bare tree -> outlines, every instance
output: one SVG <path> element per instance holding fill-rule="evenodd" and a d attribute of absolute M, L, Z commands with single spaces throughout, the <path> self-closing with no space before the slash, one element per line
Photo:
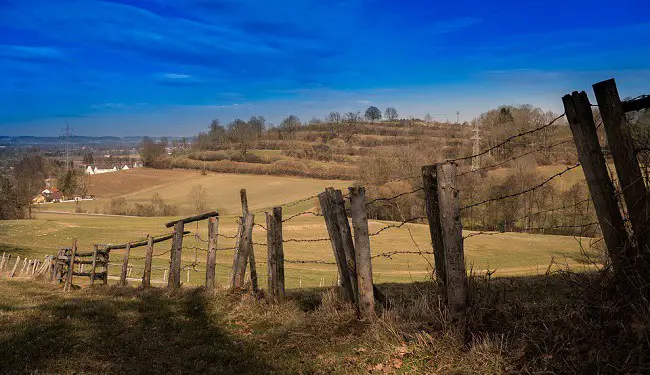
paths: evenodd
<path fill-rule="evenodd" d="M 328 122 L 332 124 L 338 124 L 341 122 L 342 118 L 342 116 L 340 112 L 333 111 L 332 113 L 331 111 L 327 117 L 327 122 Z"/>
<path fill-rule="evenodd" d="M 398 119 L 398 113 L 396 109 L 392 107 L 388 107 L 385 111 L 385 118 L 390 121 L 393 121 Z"/>
<path fill-rule="evenodd" d="M 298 130 L 300 128 L 301 124 L 301 123 L 298 117 L 294 115 L 290 115 L 281 121 L 280 126 L 280 128 L 285 132 L 291 134 Z"/>
<path fill-rule="evenodd" d="M 424 118 L 425 123 L 428 125 L 432 123 L 433 122 L 432 115 L 431 117 L 430 113 L 427 113 Z"/>
<path fill-rule="evenodd" d="M 370 106 L 365 112 L 365 118 L 373 123 L 377 120 L 380 120 L 382 116 L 381 112 L 378 108 L 374 106 Z"/>

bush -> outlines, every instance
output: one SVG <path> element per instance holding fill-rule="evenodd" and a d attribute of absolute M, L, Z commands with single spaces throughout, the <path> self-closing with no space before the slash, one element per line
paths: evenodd
<path fill-rule="evenodd" d="M 178 206 L 165 203 L 159 193 L 155 193 L 152 197 L 150 203 L 135 203 L 131 206 L 124 197 L 113 198 L 109 201 L 108 206 L 104 208 L 104 212 L 110 214 L 117 215 L 150 217 L 163 216 L 171 216 L 176 215 L 180 212 Z"/>

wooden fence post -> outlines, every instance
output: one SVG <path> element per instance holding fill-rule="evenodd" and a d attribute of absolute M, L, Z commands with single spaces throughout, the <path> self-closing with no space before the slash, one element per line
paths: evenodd
<path fill-rule="evenodd" d="M 358 309 L 359 298 L 356 262 L 355 246 L 345 206 L 345 202 L 341 190 L 329 189 L 328 187 L 328 192 L 333 205 L 335 217 L 340 234 L 341 242 L 345 256 L 345 263 L 354 298 L 351 301 L 355 303 Z"/>
<path fill-rule="evenodd" d="M 447 304 L 451 319 L 465 325 L 465 319 L 468 299 L 467 288 L 467 277 L 464 258 L 462 227 L 460 212 L 459 190 L 456 179 L 456 165 L 452 163 L 437 164 L 437 176 L 440 217 L 445 263 L 445 281 Z"/>
<path fill-rule="evenodd" d="M 7 253 L 3 252 L 2 257 L 2 259 L 0 263 L 0 270 L 1 272 L 4 268 L 6 259 L 6 254 Z"/>
<path fill-rule="evenodd" d="M 103 275 L 104 273 L 103 280 L 103 285 L 107 285 L 108 283 L 109 263 L 110 254 L 110 250 L 105 248 L 104 253 L 104 262 Z"/>
<path fill-rule="evenodd" d="M 358 284 L 358 304 L 360 317 L 367 320 L 371 320 L 375 318 L 375 303 L 373 285 L 370 242 L 368 228 L 368 222 L 366 210 L 365 187 L 350 187 L 349 192 L 351 207 L 351 213 L 354 230 L 354 246 L 356 265 L 356 277 Z"/>
<path fill-rule="evenodd" d="M 150 287 L 152 260 L 154 248 L 154 239 L 151 235 L 147 235 L 147 246 L 145 256 L 145 261 L 142 280 L 142 288 L 146 288 Z"/>
<path fill-rule="evenodd" d="M 641 258 L 645 262 L 639 262 L 635 259 L 627 259 L 635 265 L 636 270 L 647 275 L 650 262 L 650 250 L 648 246 L 648 238 L 650 230 L 650 224 L 647 210 L 648 200 L 647 191 L 638 161 L 630 128 L 626 118 L 622 103 L 620 99 L 614 79 L 610 79 L 592 85 L 597 100 L 612 157 L 620 184 L 622 192 L 637 245 L 636 250 L 640 252 Z"/>
<path fill-rule="evenodd" d="M 425 195 L 425 207 L 429 225 L 429 229 L 434 255 L 434 261 L 436 280 L 438 284 L 438 288 L 443 298 L 446 298 L 445 287 L 445 262 L 444 249 L 442 241 L 442 233 L 440 225 L 440 215 L 438 203 L 437 170 L 437 165 L 428 165 L 422 167 L 423 184 L 423 188 Z"/>
<path fill-rule="evenodd" d="M 4 271 L 8 269 L 9 268 L 9 264 L 11 260 L 12 256 L 11 254 L 8 254 L 6 258 L 4 260 L 3 258 L 3 263 L 2 270 Z"/>
<path fill-rule="evenodd" d="M 98 252 L 98 245 L 95 244 L 93 248 L 93 256 L 91 268 L 90 277 L 90 283 L 93 284 L 95 283 L 96 268 Z"/>
<path fill-rule="evenodd" d="M 130 253 L 131 245 L 132 244 L 128 243 L 127 242 L 121 271 L 120 280 L 120 285 L 122 286 L 126 286 L 127 284 L 127 274 L 129 266 L 128 265 Z"/>
<path fill-rule="evenodd" d="M 219 225 L 219 221 L 218 217 L 210 217 L 208 220 L 208 249 L 206 263 L 206 288 L 210 290 L 215 288 L 216 268 L 216 260 L 218 232 Z"/>
<path fill-rule="evenodd" d="M 235 272 L 233 273 L 232 288 L 235 289 L 240 289 L 244 287 L 245 280 L 246 268 L 252 249 L 252 240 L 251 242 L 254 219 L 254 215 L 249 212 L 245 217 L 242 229 L 242 234 L 236 256 L 234 266 Z"/>
<path fill-rule="evenodd" d="M 271 213 L 266 212 L 267 240 L 267 248 L 268 252 L 267 256 L 268 284 L 269 295 L 275 300 L 279 301 L 283 300 L 285 295 L 284 274 L 284 261 L 282 233 L 282 207 L 274 207 Z"/>
<path fill-rule="evenodd" d="M 14 277 L 19 263 L 21 258 L 19 257 L 21 256 L 17 256 L 17 258 L 13 268 L 10 274 L 11 279 L 12 278 Z"/>
<path fill-rule="evenodd" d="M 181 220 L 174 225 L 174 235 L 173 239 L 171 252 L 170 257 L 170 264 L 168 280 L 168 288 L 180 288 L 181 282 L 181 268 L 184 224 Z"/>
<path fill-rule="evenodd" d="M 343 288 L 345 298 L 349 301 L 355 302 L 355 297 L 349 275 L 343 243 L 336 216 L 332 194 L 329 193 L 334 188 L 327 188 L 325 192 L 320 193 L 318 196 L 321 209 L 326 225 L 332 248 L 336 261 L 338 269 L 339 280 L 338 284 Z"/>
<path fill-rule="evenodd" d="M 74 271 L 74 267 L 77 250 L 77 239 L 73 239 L 73 242 L 69 260 L 68 267 L 68 272 L 66 276 L 66 282 L 64 286 L 64 291 L 70 291 L 72 288 L 73 277 Z"/>
<path fill-rule="evenodd" d="M 258 283 L 258 278 L 257 274 L 255 258 L 254 249 L 252 245 L 252 235 L 250 238 L 251 243 L 250 248 L 249 259 L 250 275 L 252 290 L 256 292 L 259 290 Z M 249 212 L 246 189 L 241 189 L 240 194 L 242 209 L 242 216 L 246 217 L 247 213 Z"/>
<path fill-rule="evenodd" d="M 620 277 L 629 265 L 626 260 L 633 256 L 635 251 L 630 245 L 616 197 L 616 192 L 608 173 L 605 159 L 599 143 L 590 103 L 586 93 L 582 91 L 566 95 L 562 98 L 566 114 L 576 146 L 579 160 L 585 176 L 607 249 L 615 271 Z"/>

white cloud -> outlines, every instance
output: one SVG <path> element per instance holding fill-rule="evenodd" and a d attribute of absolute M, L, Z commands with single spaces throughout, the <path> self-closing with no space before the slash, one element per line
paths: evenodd
<path fill-rule="evenodd" d="M 164 76 L 162 77 L 169 79 L 188 79 L 193 77 L 191 75 L 174 73 L 166 73 L 162 75 Z"/>

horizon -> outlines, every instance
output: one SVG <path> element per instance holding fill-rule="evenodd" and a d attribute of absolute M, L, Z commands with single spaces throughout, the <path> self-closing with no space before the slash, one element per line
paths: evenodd
<path fill-rule="evenodd" d="M 532 1 L 524 7 L 512 7 L 508 2 L 488 3 L 472 1 L 466 3 L 436 4 L 414 1 L 343 0 L 325 4 L 315 1 L 266 2 L 221 0 L 63 1 L 3 1 L 0 27 L 0 134 L 56 137 L 68 122 L 77 135 L 126 137 L 153 134 L 188 137 L 206 129 L 214 117 L 226 123 L 237 117 L 245 119 L 258 114 L 275 124 L 292 113 L 303 121 L 324 117 L 331 111 L 364 111 L 369 106 L 397 108 L 400 118 L 422 118 L 429 112 L 435 120 L 455 122 L 459 110 L 461 123 L 500 105 L 528 104 L 561 114 L 563 94 L 589 89 L 596 82 L 615 77 L 620 91 L 630 96 L 644 93 L 650 80 L 650 45 L 641 41 L 650 38 L 650 3 L 638 0 L 627 0 L 612 8 L 605 1 L 547 2 Z"/>

